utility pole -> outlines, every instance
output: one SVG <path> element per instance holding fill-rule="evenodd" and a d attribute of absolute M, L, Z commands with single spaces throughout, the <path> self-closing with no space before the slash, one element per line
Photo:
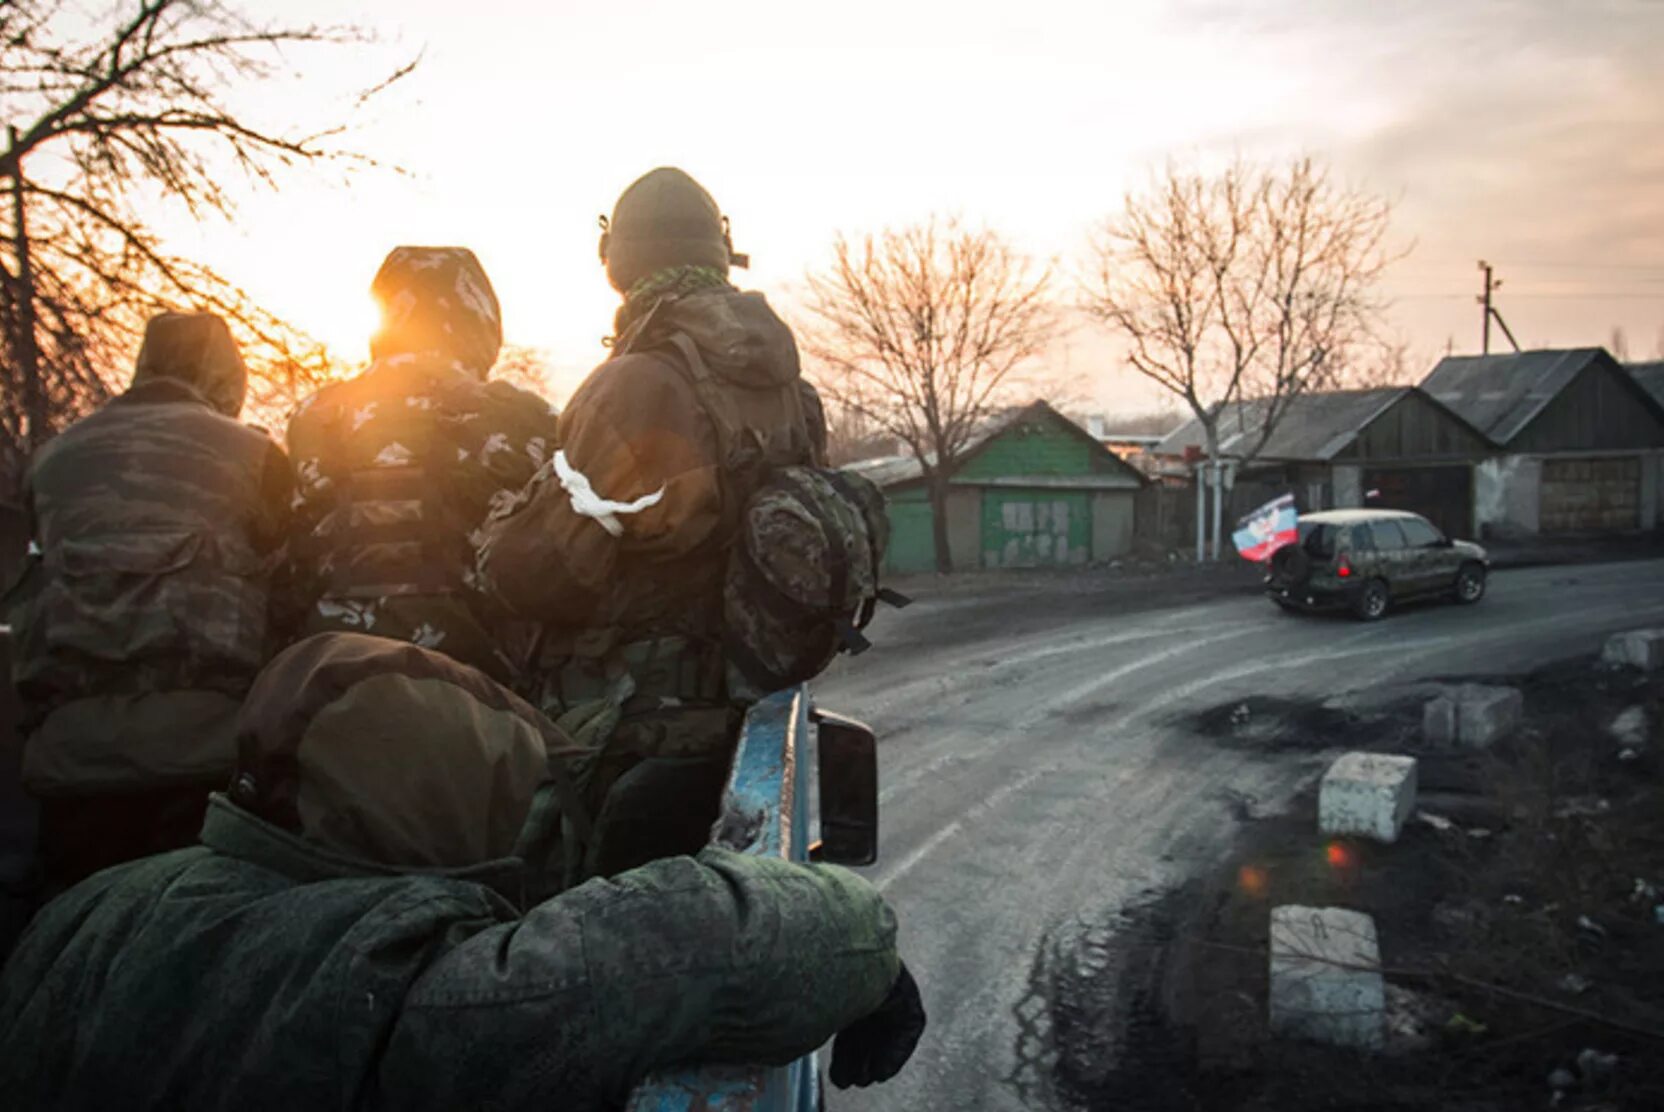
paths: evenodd
<path fill-rule="evenodd" d="M 14 158 L 12 180 L 12 205 L 17 273 L 11 334 L 9 339 L 19 372 L 27 427 L 23 448 L 30 455 L 44 441 L 46 431 L 45 398 L 40 379 L 39 356 L 36 335 L 34 284 L 25 216 L 24 187 L 20 156 Z M 19 146 L 19 136 L 15 126 L 8 126 L 9 150 L 15 154 Z"/>
<path fill-rule="evenodd" d="M 1482 327 L 1482 354 L 1489 355 L 1490 329 L 1492 315 L 1492 294 L 1502 284 L 1501 280 L 1493 279 L 1493 267 L 1484 260 L 1480 260 L 1478 266 L 1483 275 L 1483 293 L 1477 300 L 1483 306 Z"/>
<path fill-rule="evenodd" d="M 1516 353 L 1521 350 L 1517 341 L 1499 311 L 1494 305 L 1492 295 L 1503 284 L 1501 279 L 1493 279 L 1493 267 L 1484 260 L 1480 260 L 1478 266 L 1484 277 L 1484 292 L 1475 300 L 1483 306 L 1482 353 L 1489 355 L 1490 327 L 1493 317 L 1501 329 Z"/>

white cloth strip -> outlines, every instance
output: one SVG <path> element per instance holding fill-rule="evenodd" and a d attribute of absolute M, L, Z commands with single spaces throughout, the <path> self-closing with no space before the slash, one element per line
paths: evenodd
<path fill-rule="evenodd" d="M 576 514 L 594 519 L 614 538 L 622 536 L 623 528 L 618 516 L 638 513 L 658 503 L 666 492 L 664 488 L 629 502 L 612 501 L 598 495 L 585 475 L 570 465 L 562 449 L 554 455 L 554 468 L 561 486 L 569 494 L 571 507 Z"/>

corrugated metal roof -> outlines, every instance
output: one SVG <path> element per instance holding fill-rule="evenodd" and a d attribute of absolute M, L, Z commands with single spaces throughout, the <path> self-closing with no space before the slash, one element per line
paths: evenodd
<path fill-rule="evenodd" d="M 1630 363 L 1625 365 L 1628 372 L 1660 405 L 1664 407 L 1664 360 L 1646 362 Z"/>
<path fill-rule="evenodd" d="M 1269 440 L 1255 458 L 1267 460 L 1330 460 L 1355 440 L 1358 434 L 1382 413 L 1412 390 L 1408 386 L 1369 389 L 1326 391 L 1303 394 L 1288 401 Z M 1219 424 L 1220 450 L 1224 456 L 1243 455 L 1252 450 L 1257 443 L 1270 403 L 1267 399 L 1251 399 L 1228 407 L 1221 415 Z M 1206 449 L 1206 439 L 1200 419 L 1193 419 L 1166 437 L 1154 451 L 1157 455 L 1180 456 L 1191 446 Z"/>
<path fill-rule="evenodd" d="M 1511 441 L 1589 364 L 1607 355 L 1602 348 L 1586 348 L 1538 350 L 1490 356 L 1450 356 L 1440 361 L 1421 384 L 1422 389 L 1460 415 L 1501 446 Z"/>
<path fill-rule="evenodd" d="M 882 457 L 860 461 L 847 465 L 848 469 L 856 471 L 882 488 L 923 477 L 923 467 L 915 456 L 908 454 Z M 1030 405 L 1003 410 L 988 417 L 977 430 L 970 435 L 961 454 L 961 459 L 967 457 L 996 435 L 1008 428 L 1034 406 Z"/>
<path fill-rule="evenodd" d="M 1141 473 L 1108 450 L 1098 439 L 1041 399 L 1027 405 L 1003 410 L 989 417 L 969 438 L 959 457 L 961 466 L 991 441 L 1024 419 L 1037 413 L 1049 416 L 1069 427 L 1115 465 L 1117 472 L 1082 477 L 1073 486 L 1101 488 L 1108 487 L 1135 489 L 1145 482 Z M 858 472 L 882 488 L 923 478 L 923 467 L 913 455 L 897 455 L 860 461 L 847 465 L 848 469 Z M 1124 474 L 1125 482 L 1113 483 L 1109 480 Z M 971 483 L 967 480 L 967 485 L 992 485 L 987 483 Z"/>

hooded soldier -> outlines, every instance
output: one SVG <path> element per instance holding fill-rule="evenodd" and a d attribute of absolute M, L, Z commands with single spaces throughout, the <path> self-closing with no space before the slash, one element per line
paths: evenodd
<path fill-rule="evenodd" d="M 507 681 L 524 649 L 514 646 L 514 628 L 474 590 L 473 534 L 491 509 L 520 489 L 554 449 L 556 421 L 548 402 L 504 382 L 487 381 L 502 338 L 498 299 L 473 252 L 453 247 L 400 247 L 388 254 L 370 288 L 381 309 L 381 325 L 371 342 L 372 365 L 357 378 L 325 387 L 304 404 L 289 424 L 288 440 L 297 478 L 294 548 L 297 605 L 305 614 L 303 631 L 352 630 L 434 648 Z"/>
<path fill-rule="evenodd" d="M 246 394 L 247 372 L 227 325 L 213 314 L 168 314 L 149 321 L 130 389 L 56 437 L 37 454 L 27 475 L 25 499 L 38 556 L 18 592 L 13 678 L 25 708 L 23 782 L 42 802 L 40 851 L 49 885 L 64 885 L 106 865 L 193 842 L 210 791 L 224 784 L 234 762 L 233 721 L 238 704 L 272 647 L 270 578 L 286 534 L 291 485 L 287 458 L 268 436 L 236 421 Z"/>
<path fill-rule="evenodd" d="M 590 849 L 588 867 L 601 875 L 700 845 L 711 821 L 744 708 L 727 691 L 722 640 L 722 582 L 739 515 L 760 475 L 770 468 L 812 462 L 822 436 L 813 392 L 802 379 L 794 337 L 758 292 L 741 292 L 728 282 L 729 268 L 747 261 L 733 252 L 725 218 L 711 196 L 682 170 L 660 167 L 625 189 L 601 238 L 600 252 L 610 284 L 623 295 L 611 353 L 575 393 L 560 422 L 560 449 L 517 500 L 487 523 L 479 566 L 486 588 L 511 609 L 545 624 L 534 693 L 546 713 L 582 717 L 596 755 L 584 772 L 586 800 L 598 816 L 599 843 Z"/>
<path fill-rule="evenodd" d="M 836 1034 L 833 1081 L 866 1085 L 893 1076 L 913 1050 L 925 1017 L 895 950 L 895 918 L 869 884 L 837 867 L 801 865 L 710 848 L 523 907 L 524 867 L 516 849 L 541 841 L 554 729 L 532 708 L 474 669 L 414 646 L 353 634 L 320 634 L 277 656 L 253 687 L 239 720 L 239 766 L 228 795 L 213 797 L 199 846 L 105 872 L 63 895 L 39 914 L 0 978 L 0 1087 L 12 1108 L 446 1109 L 619 1107 L 646 1073 L 674 1063 L 791 1061 Z"/>

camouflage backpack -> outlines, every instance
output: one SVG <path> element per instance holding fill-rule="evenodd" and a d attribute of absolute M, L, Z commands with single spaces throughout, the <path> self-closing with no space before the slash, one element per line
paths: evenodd
<path fill-rule="evenodd" d="M 878 583 L 889 530 L 883 493 L 865 477 L 844 471 L 791 465 L 771 471 L 746 503 L 728 563 L 723 595 L 724 643 L 730 695 L 747 700 L 814 678 L 841 649 L 857 655 L 870 645 L 860 631 L 870 620 L 878 600 L 903 607 L 908 600 Z"/>
<path fill-rule="evenodd" d="M 727 354 L 729 363 L 752 342 L 751 315 L 769 312 L 759 295 L 694 296 L 662 298 L 619 346 L 673 348 L 716 434 L 722 466 L 725 508 L 722 534 L 728 547 L 723 584 L 722 637 L 728 694 L 745 702 L 814 677 L 842 648 L 856 654 L 869 646 L 860 633 L 879 600 L 900 607 L 909 600 L 878 585 L 889 530 L 883 494 L 871 482 L 852 473 L 814 466 L 818 442 L 801 382 L 796 377 L 757 388 L 727 379 L 708 366 L 702 347 Z M 778 421 L 790 413 L 789 430 Z"/>

